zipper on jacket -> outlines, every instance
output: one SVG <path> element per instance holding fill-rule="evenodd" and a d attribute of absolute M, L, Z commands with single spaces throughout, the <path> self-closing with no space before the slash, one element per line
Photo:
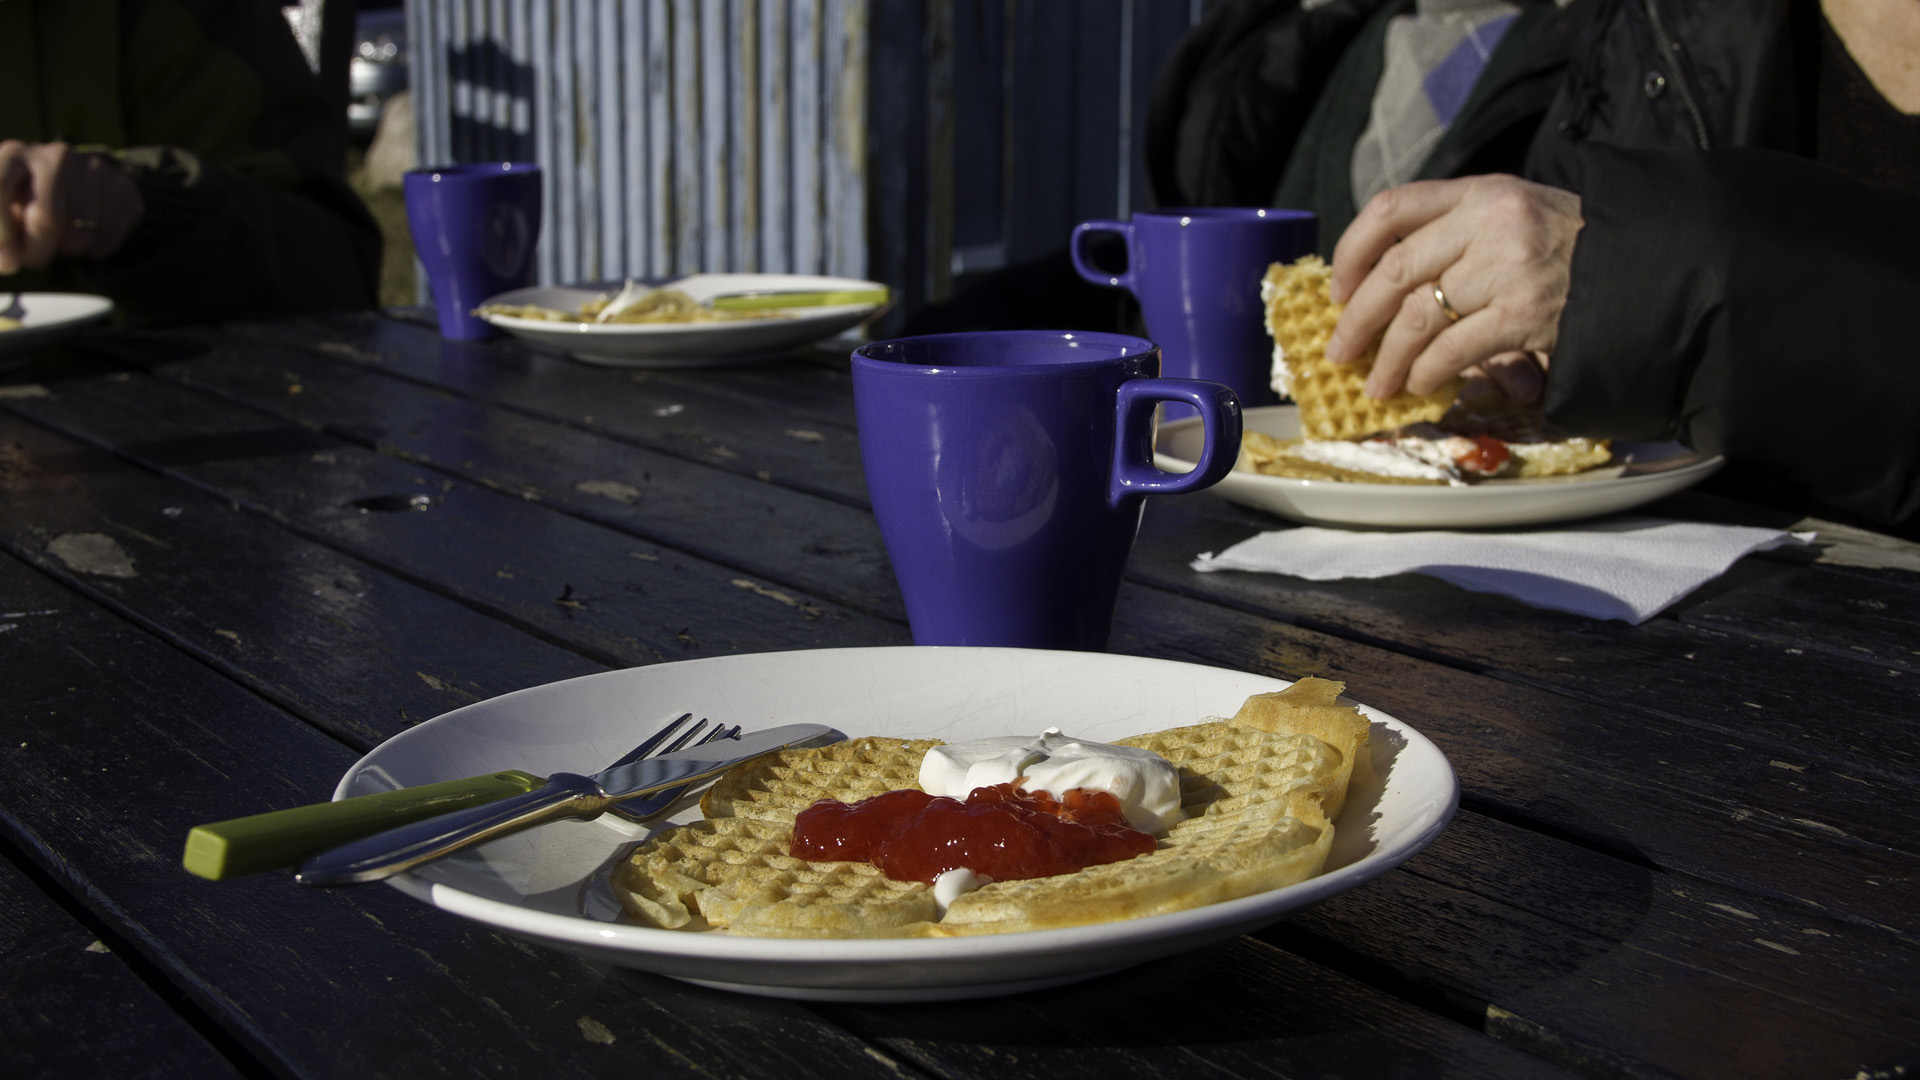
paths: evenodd
<path fill-rule="evenodd" d="M 1667 31 L 1654 0 L 1643 0 L 1643 4 L 1665 64 L 1670 68 L 1674 87 L 1679 93 L 1693 123 L 1699 147 L 1704 150 L 1711 149 L 1709 134 L 1686 75 L 1678 44 Z"/>

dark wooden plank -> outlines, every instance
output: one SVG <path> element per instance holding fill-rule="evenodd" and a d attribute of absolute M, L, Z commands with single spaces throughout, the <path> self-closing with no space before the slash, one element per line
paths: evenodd
<path fill-rule="evenodd" d="M 1869 1074 L 1920 1058 L 1920 992 L 1910 975 L 1920 967 L 1920 950 L 1814 912 L 1608 857 L 1464 812 L 1438 842 L 1396 874 L 1337 897 L 1261 938 L 1336 967 L 1342 955 L 1363 957 L 1474 1014 L 1499 1038 L 1592 1075 L 1649 1066 L 1682 1076 L 1800 1077 Z"/>
<path fill-rule="evenodd" d="M 0 717 L 10 768 L 0 772 L 0 829 L 275 1071 L 290 1075 L 444 1076 L 571 1076 L 692 1075 L 899 1076 L 886 1056 L 791 1004 L 710 992 L 635 972 L 611 970 L 499 937 L 381 887 L 330 891 L 297 889 L 278 875 L 211 884 L 188 876 L 177 862 L 189 826 L 325 793 L 355 754 L 205 667 L 12 560 L 0 556 L 0 611 L 37 613 L 7 631 L 10 686 Z"/>
<path fill-rule="evenodd" d="M 1910 834 L 1886 821 L 1910 821 L 1919 809 L 1912 785 L 1869 775 L 1848 775 L 1780 759 L 1772 747 L 1728 740 L 1709 742 L 1687 726 L 1644 723 L 1616 708 L 1539 692 L 1378 649 L 1363 648 L 1269 620 L 1166 594 L 1153 595 L 1130 587 L 1122 592 L 1114 649 L 1292 678 L 1311 674 L 1343 679 L 1350 695 L 1409 723 L 1442 746 L 1460 777 L 1467 804 L 1633 859 L 1800 904 L 1876 927 L 1909 942 L 1920 942 L 1920 918 L 1903 885 L 1920 876 Z"/>
<path fill-rule="evenodd" d="M 191 654 L 362 750 L 426 718 L 512 689 L 605 670 L 603 665 L 513 629 L 429 589 L 403 581 L 200 490 L 10 417 L 0 414 L 0 485 L 5 485 L 7 512 L 0 515 L 0 546 L 154 631 Z M 118 577 L 72 567 L 55 552 L 77 535 L 107 538 L 131 559 Z"/>
<path fill-rule="evenodd" d="M 952 1003 L 938 1009 L 848 1008 L 825 1010 L 842 1024 L 888 1048 L 894 1054 L 936 1073 L 1090 1080 L 1126 1074 L 1236 1078 L 1577 1076 L 1430 1016 L 1421 1016 L 1363 990 L 1359 984 L 1246 937 L 1226 945 L 1105 977 L 1096 983 L 1007 999 Z"/>
<path fill-rule="evenodd" d="M 224 349 L 229 335 L 241 343 L 231 347 L 270 364 L 292 351 L 315 351 L 478 400 L 611 434 L 626 441 L 811 492 L 864 505 L 864 484 L 855 440 L 848 359 L 839 356 L 830 363 L 789 361 L 705 370 L 634 370 L 603 368 L 527 349 L 511 341 L 467 343 L 441 341 L 435 332 L 407 323 L 376 318 L 328 317 L 285 324 L 237 325 L 221 333 L 197 329 L 167 338 L 128 339 L 114 350 L 122 359 L 188 378 L 193 360 L 155 361 L 169 353 L 157 344 L 185 336 Z M 813 431 L 829 437 L 817 442 L 795 440 L 788 430 Z"/>
<path fill-rule="evenodd" d="M 830 599 L 898 620 L 905 617 L 873 517 L 866 510 L 625 440 L 615 429 L 644 425 L 645 413 L 607 399 L 625 388 L 601 385 L 593 398 L 603 415 L 591 429 L 501 408 L 408 381 L 318 350 L 273 348 L 221 337 L 208 352 L 186 363 L 163 365 L 158 372 L 268 412 L 290 424 L 333 434 L 483 485 L 519 495 L 766 579 L 800 581 Z M 802 427 L 790 419 L 780 431 L 796 458 L 857 456 L 851 430 L 836 426 Z"/>
<path fill-rule="evenodd" d="M 1774 643 L 1784 648 L 1822 653 L 1858 663 L 1879 665 L 1920 684 L 1920 577 L 1896 572 L 1874 575 L 1838 573 L 1814 574 L 1788 571 L 1755 575 L 1736 590 L 1705 590 L 1673 613 L 1678 620 L 1713 631 Z"/>
<path fill-rule="evenodd" d="M 0 1070 L 12 1077 L 136 1076 L 190 1080 L 244 1075 L 186 1020 L 124 963 L 96 932 L 72 917 L 10 862 L 0 857 L 0 954 L 7 958 L 0 970 Z"/>
<path fill-rule="evenodd" d="M 1920 779 L 1920 749 L 1901 736 L 1915 715 L 1911 676 L 1881 663 L 1733 635 L 1659 618 L 1636 627 L 1534 609 L 1502 597 L 1473 593 L 1416 574 L 1366 581 L 1311 582 L 1281 575 L 1228 572 L 1197 574 L 1188 567 L 1196 554 L 1219 550 L 1277 523 L 1207 496 L 1153 502 L 1130 566 L 1131 578 L 1200 599 L 1554 691 L 1581 700 L 1634 709 L 1653 719 L 1696 727 L 1727 739 L 1771 746 L 1797 765 L 1810 758 L 1849 774 Z M 1815 574 L 1815 569 L 1751 559 L 1735 566 L 1738 574 Z M 1846 686 L 1846 708 L 1831 708 L 1831 686 Z"/>
<path fill-rule="evenodd" d="M 444 582 L 448 595 L 519 627 L 568 644 L 603 664 L 649 662 L 726 652 L 906 642 L 905 626 L 756 581 L 749 575 L 506 494 L 436 475 L 425 468 L 343 442 L 335 450 L 315 450 L 299 442 L 305 430 L 288 428 L 263 415 L 163 381 L 124 377 L 75 376 L 51 383 L 46 395 L 0 403 L 22 415 L 119 447 L 121 452 L 412 580 Z"/>

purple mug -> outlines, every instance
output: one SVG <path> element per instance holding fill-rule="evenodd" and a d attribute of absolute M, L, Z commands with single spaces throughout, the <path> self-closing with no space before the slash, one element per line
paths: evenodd
<path fill-rule="evenodd" d="M 469 340 L 492 336 L 495 328 L 471 312 L 489 297 L 528 285 L 541 216 L 541 171 L 536 164 L 509 162 L 446 166 L 408 171 L 403 178 L 403 190 L 413 242 L 430 284 L 443 338 Z"/>
<path fill-rule="evenodd" d="M 1070 254 L 1079 274 L 1094 284 L 1126 288 L 1139 300 L 1148 334 L 1163 348 L 1168 375 L 1224 382 L 1233 388 L 1247 408 L 1278 401 L 1270 388 L 1272 344 L 1266 332 L 1259 284 L 1271 262 L 1290 262 L 1315 250 L 1318 220 L 1307 211 L 1254 208 L 1173 208 L 1135 212 L 1130 222 L 1095 220 L 1080 223 L 1071 235 Z M 1125 237 L 1129 266 L 1119 274 L 1102 271 L 1087 260 L 1085 247 L 1089 233 L 1115 232 Z M 1190 415 L 1185 408 L 1169 407 L 1167 419 Z"/>
<path fill-rule="evenodd" d="M 1147 340 L 1114 334 L 1043 331 L 1004 331 L 923 336 L 871 343 L 853 351 L 853 383 L 860 448 L 872 504 L 904 599 L 915 644 L 1104 650 L 1109 636 L 1121 579 L 1141 517 L 1145 495 L 1194 491 L 1218 482 L 1235 464 L 1241 433 L 1240 406 L 1231 389 L 1218 383 L 1159 378 L 1160 350 Z M 1164 401 L 1185 402 L 1202 416 L 1206 441 L 1197 466 L 1190 474 L 1168 474 L 1150 464 L 1155 406 Z"/>

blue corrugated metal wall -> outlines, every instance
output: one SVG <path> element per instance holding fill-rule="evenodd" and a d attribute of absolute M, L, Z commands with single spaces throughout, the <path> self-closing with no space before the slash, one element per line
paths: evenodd
<path fill-rule="evenodd" d="M 1058 247 L 1078 219 L 1122 215 L 1146 204 L 1138 147 L 1146 90 L 1161 58 L 1205 6 L 1204 0 L 407 0 L 420 161 L 535 160 L 549 178 L 536 278 L 543 282 L 672 276 L 697 270 L 752 270 L 876 277 L 895 287 L 904 311 L 949 292 L 954 276 Z"/>

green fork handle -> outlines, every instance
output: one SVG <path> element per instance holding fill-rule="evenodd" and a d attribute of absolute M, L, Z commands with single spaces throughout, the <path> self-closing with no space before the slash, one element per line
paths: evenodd
<path fill-rule="evenodd" d="M 507 771 L 276 811 L 193 827 L 188 836 L 183 857 L 185 869 L 206 879 L 219 880 L 275 869 L 294 867 L 315 854 L 401 825 L 531 791 L 545 783 L 545 778 L 516 770 Z"/>

